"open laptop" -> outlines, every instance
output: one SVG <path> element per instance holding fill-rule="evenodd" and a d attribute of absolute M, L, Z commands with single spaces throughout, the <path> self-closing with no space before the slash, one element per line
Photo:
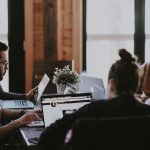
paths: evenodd
<path fill-rule="evenodd" d="M 35 145 L 38 143 L 40 135 L 44 130 L 44 129 L 53 123 L 57 120 L 61 119 L 64 115 L 72 113 L 79 109 L 81 107 L 91 102 L 92 98 L 92 97 L 91 93 L 83 93 L 81 94 L 73 94 L 59 95 L 55 94 L 51 95 L 45 95 L 41 96 L 41 101 L 43 113 L 43 121 L 34 121 L 27 125 L 28 127 L 32 127 L 31 128 L 23 129 L 26 131 L 22 131 L 22 134 L 27 137 L 25 139 L 29 146 L 30 145 Z M 34 131 L 34 136 L 33 133 L 33 129 Z"/>
<path fill-rule="evenodd" d="M 50 79 L 49 78 L 46 73 L 45 75 L 44 73 L 44 75 L 38 86 L 38 93 L 34 99 L 34 101 L 33 102 L 28 100 L 4 100 L 0 101 L 0 105 L 4 108 L 19 109 L 30 109 L 34 108 L 34 105 L 40 103 L 40 99 L 45 89 L 48 84 Z"/>
<path fill-rule="evenodd" d="M 46 127 L 53 123 L 57 120 L 62 118 L 64 115 L 72 113 L 79 109 L 81 107 L 91 102 L 92 98 L 92 97 L 91 93 L 84 93 L 80 94 L 76 94 L 58 95 L 44 95 L 41 97 L 42 111 L 43 109 L 44 126 Z"/>
<path fill-rule="evenodd" d="M 92 97 L 94 100 L 105 99 L 106 99 L 106 94 L 103 82 L 104 81 L 100 78 L 99 78 L 88 76 L 81 76 L 81 81 L 78 88 L 79 93 L 83 93 L 88 92 L 92 93 Z"/>

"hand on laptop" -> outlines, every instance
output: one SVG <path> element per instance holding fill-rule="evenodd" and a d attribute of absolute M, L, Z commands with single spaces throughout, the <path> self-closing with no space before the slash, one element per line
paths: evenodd
<path fill-rule="evenodd" d="M 32 89 L 26 94 L 26 98 L 29 100 L 33 100 L 36 99 L 36 98 L 38 94 L 38 86 L 36 86 L 36 87 Z"/>
<path fill-rule="evenodd" d="M 19 124 L 20 126 L 28 124 L 32 122 L 33 121 L 38 121 L 43 120 L 41 118 L 37 113 L 33 112 L 28 112 L 23 115 L 23 116 L 16 120 Z"/>
<path fill-rule="evenodd" d="M 27 110 L 24 110 L 24 114 L 30 112 L 35 113 L 41 118 L 43 118 L 42 109 L 37 108 L 35 109 L 29 110 L 31 109 Z"/>

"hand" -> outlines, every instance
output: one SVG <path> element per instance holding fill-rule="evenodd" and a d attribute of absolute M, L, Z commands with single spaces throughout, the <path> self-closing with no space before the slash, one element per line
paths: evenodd
<path fill-rule="evenodd" d="M 42 120 L 40 116 L 36 113 L 34 112 L 28 112 L 23 115 L 23 116 L 16 120 L 20 126 L 25 125 L 32 122 L 33 121 L 38 121 Z"/>
<path fill-rule="evenodd" d="M 38 86 L 36 86 L 36 87 L 32 89 L 26 94 L 26 98 L 29 100 L 33 100 L 36 99 L 36 98 L 38 94 Z"/>
<path fill-rule="evenodd" d="M 144 103 L 146 103 L 144 102 L 150 98 L 144 94 L 141 95 L 141 101 Z"/>
<path fill-rule="evenodd" d="M 27 113 L 32 112 L 33 113 L 37 113 L 40 118 L 42 118 L 43 117 L 42 110 L 43 109 L 35 108 L 31 110 L 24 110 L 24 114 Z"/>

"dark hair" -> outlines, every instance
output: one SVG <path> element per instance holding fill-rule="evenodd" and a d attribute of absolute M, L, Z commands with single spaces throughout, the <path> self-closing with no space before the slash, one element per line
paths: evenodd
<path fill-rule="evenodd" d="M 8 48 L 8 46 L 4 43 L 0 42 L 0 53 L 2 51 L 6 51 Z"/>
<path fill-rule="evenodd" d="M 113 79 L 115 83 L 117 92 L 117 94 L 120 94 L 124 92 L 130 92 L 135 93 L 138 87 L 139 83 L 139 76 L 138 67 L 135 62 L 135 58 L 133 58 L 131 54 L 126 50 L 124 49 L 120 49 L 118 52 L 121 59 L 115 62 L 111 67 L 109 72 L 108 79 Z"/>

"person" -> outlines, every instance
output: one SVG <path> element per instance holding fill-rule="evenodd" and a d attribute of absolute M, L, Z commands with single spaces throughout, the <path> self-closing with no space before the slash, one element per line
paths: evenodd
<path fill-rule="evenodd" d="M 147 104 L 150 105 L 150 63 L 145 63 L 139 67 L 140 69 L 141 74 L 140 87 L 141 90 L 140 99 L 142 102 Z"/>
<path fill-rule="evenodd" d="M 32 122 L 33 121 L 37 121 L 41 120 L 42 115 L 41 114 L 41 109 L 24 110 L 19 110 L 7 109 L 3 109 L 1 106 L 0 109 L 0 138 L 7 136 L 15 129 L 25 125 Z M 14 121 L 11 121 L 12 120 Z M 12 122 L 9 122 L 10 121 Z M 7 123 L 8 122 L 10 123 Z"/>
<path fill-rule="evenodd" d="M 0 99 L 5 100 L 6 100 L 10 99 L 8 100 L 19 99 L 17 100 L 21 99 L 25 99 L 30 100 L 34 99 L 34 95 L 37 94 L 37 87 L 36 87 L 31 90 L 26 94 L 22 94 L 9 92 L 5 92 L 0 84 Z M 0 81 L 2 81 L 5 74 L 8 69 L 8 65 L 7 52 L 8 46 L 4 43 L 0 42 Z"/>
<path fill-rule="evenodd" d="M 42 116 L 41 111 L 40 109 L 26 110 L 21 110 L 3 109 L 1 106 L 0 108 L 0 148 L 4 146 L 5 145 L 11 149 L 15 148 L 15 144 L 17 137 L 17 133 L 16 135 L 15 129 L 16 129 L 25 125 L 32 122 L 33 121 L 37 121 L 42 120 Z"/>
<path fill-rule="evenodd" d="M 99 118 L 114 117 L 131 116 L 135 116 L 147 114 L 150 114 L 150 107 L 146 105 L 139 102 L 135 97 L 135 93 L 138 87 L 139 83 L 139 69 L 137 65 L 136 64 L 135 60 L 132 56 L 127 50 L 123 49 L 119 50 L 119 56 L 122 58 L 118 60 L 111 66 L 108 76 L 108 87 L 109 99 L 107 100 L 92 101 L 91 103 L 84 106 L 75 112 L 71 114 L 65 115 L 62 119 L 58 120 L 45 129 L 43 133 L 41 134 L 39 142 L 39 146 L 44 150 L 48 150 L 49 148 L 54 150 L 58 150 L 62 145 L 64 142 L 65 137 L 67 132 L 72 126 L 75 121 L 79 119 L 86 118 Z"/>

